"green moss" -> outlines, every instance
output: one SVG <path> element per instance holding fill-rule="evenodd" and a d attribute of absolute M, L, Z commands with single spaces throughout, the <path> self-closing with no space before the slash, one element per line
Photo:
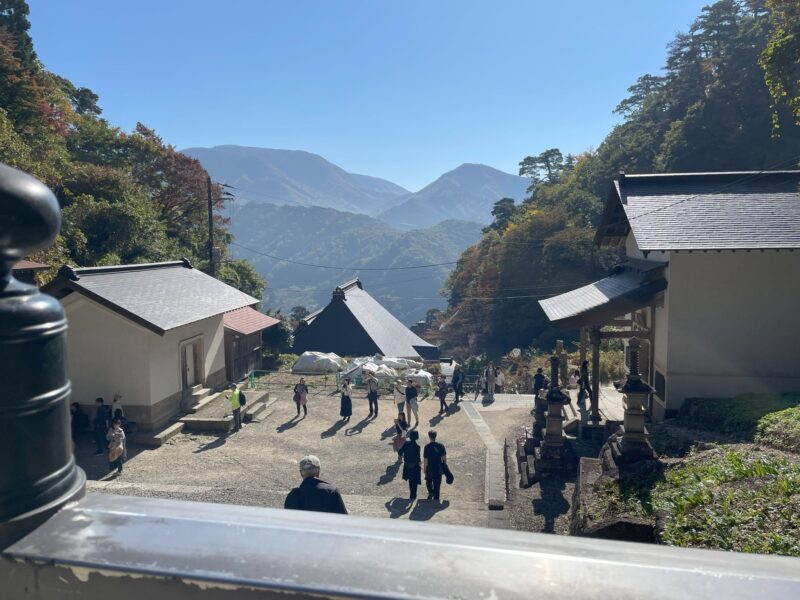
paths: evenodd
<path fill-rule="evenodd" d="M 800 405 L 785 410 L 768 414 L 761 418 L 757 425 L 756 440 L 767 445 L 783 450 L 796 453 L 800 452 Z"/>
<path fill-rule="evenodd" d="M 800 403 L 800 393 L 778 395 L 756 394 L 744 394 L 731 398 L 690 398 L 685 401 L 680 412 L 679 419 L 688 426 L 700 429 L 704 429 L 738 437 L 747 440 L 753 440 L 760 419 L 768 414 L 784 410 Z"/>

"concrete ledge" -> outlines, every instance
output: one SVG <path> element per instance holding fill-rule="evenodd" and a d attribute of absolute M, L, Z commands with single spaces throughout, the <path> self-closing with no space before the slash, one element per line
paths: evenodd
<path fill-rule="evenodd" d="M 180 420 L 186 430 L 198 432 L 207 431 L 230 431 L 233 426 L 233 417 L 229 415 L 222 417 L 199 417 L 192 415 L 187 415 Z"/>
<path fill-rule="evenodd" d="M 130 443 L 154 447 L 158 447 L 162 445 L 171 438 L 182 432 L 184 424 L 179 421 L 157 432 L 138 432 L 128 437 Z"/>

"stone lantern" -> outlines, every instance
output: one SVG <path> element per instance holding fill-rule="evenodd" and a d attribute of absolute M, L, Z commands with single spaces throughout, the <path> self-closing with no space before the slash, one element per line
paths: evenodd
<path fill-rule="evenodd" d="M 616 463 L 628 463 L 655 458 L 655 453 L 648 439 L 645 424 L 645 401 L 652 391 L 651 387 L 641 380 L 639 372 L 639 351 L 642 343 L 634 336 L 629 340 L 628 345 L 630 352 L 630 368 L 626 383 L 619 389 L 623 394 L 624 417 L 622 437 L 613 449 Z"/>
<path fill-rule="evenodd" d="M 543 472 L 552 471 L 559 471 L 565 468 L 565 438 L 563 428 L 564 417 L 562 407 L 570 402 L 569 396 L 562 392 L 558 384 L 559 366 L 560 362 L 558 356 L 552 356 L 550 360 L 551 364 L 551 376 L 550 387 L 546 395 L 547 410 L 544 436 L 541 446 L 536 449 L 534 463 L 537 477 Z"/>

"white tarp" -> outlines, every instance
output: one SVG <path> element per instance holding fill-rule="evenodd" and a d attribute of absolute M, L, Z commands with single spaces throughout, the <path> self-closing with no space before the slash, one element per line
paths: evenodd
<path fill-rule="evenodd" d="M 404 374 L 403 378 L 406 380 L 411 379 L 413 383 L 422 385 L 423 386 L 431 386 L 433 382 L 433 375 L 425 370 L 419 369 L 410 369 Z"/>
<path fill-rule="evenodd" d="M 372 373 L 378 378 L 397 378 L 398 374 L 396 370 L 384 364 L 377 364 L 368 360 L 369 361 L 354 365 L 355 360 L 350 362 L 345 373 L 352 376 L 363 376 L 364 371 L 368 371 Z"/>
<path fill-rule="evenodd" d="M 301 373 L 316 374 L 335 373 L 341 370 L 345 366 L 346 361 L 334 353 L 308 352 L 304 352 L 298 359 L 292 368 L 293 372 Z"/>
<path fill-rule="evenodd" d="M 418 368 L 423 367 L 421 363 L 408 359 L 403 358 L 385 357 L 379 355 L 375 355 L 370 357 L 356 357 L 350 361 L 345 370 L 348 374 L 360 374 L 366 363 L 373 365 L 372 369 L 367 366 L 367 370 L 373 370 L 377 367 L 385 366 L 396 375 L 398 371 L 403 371 L 410 368 Z"/>

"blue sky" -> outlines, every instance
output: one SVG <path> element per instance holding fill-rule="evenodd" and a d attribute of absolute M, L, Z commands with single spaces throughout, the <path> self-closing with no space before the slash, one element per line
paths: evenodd
<path fill-rule="evenodd" d="M 598 145 L 617 120 L 611 112 L 638 75 L 657 72 L 664 63 L 666 45 L 678 31 L 685 31 L 707 2 L 691 0 L 586 0 L 490 2 L 430 0 L 378 1 L 138 0 L 134 2 L 100 0 L 30 0 L 33 39 L 38 55 L 47 68 L 100 94 L 104 118 L 129 131 L 138 120 L 155 129 L 165 140 L 178 148 L 230 144 L 310 150 L 350 171 L 387 178 L 415 191 L 462 162 L 479 162 L 513 173 L 522 157 L 554 146 L 573 153 Z"/>

